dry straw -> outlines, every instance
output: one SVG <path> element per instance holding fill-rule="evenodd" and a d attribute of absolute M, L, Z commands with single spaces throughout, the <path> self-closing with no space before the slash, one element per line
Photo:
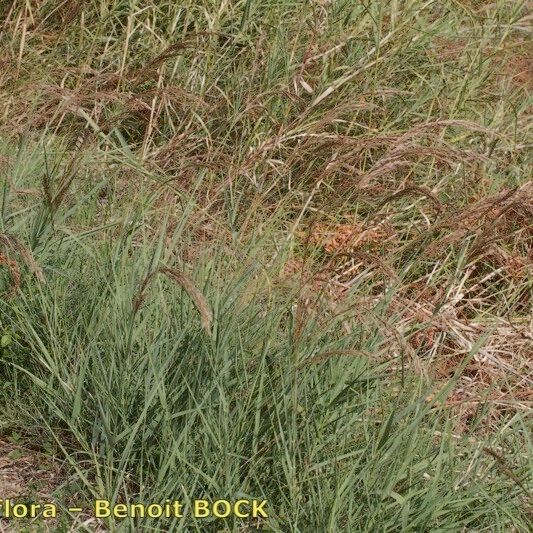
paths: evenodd
<path fill-rule="evenodd" d="M 11 235 L 4 233 L 0 233 L 0 244 L 9 250 L 18 254 L 22 259 L 29 269 L 41 283 L 45 283 L 45 278 L 42 270 L 33 257 L 30 250 L 25 247 L 18 239 Z M 11 278 L 11 285 L 9 289 L 3 293 L 7 296 L 11 296 L 17 291 L 20 286 L 21 276 L 21 270 L 18 262 L 5 255 L 0 252 L 0 265 L 5 265 L 10 272 Z"/>
<path fill-rule="evenodd" d="M 155 275 L 159 273 L 163 274 L 167 277 L 181 286 L 193 301 L 200 315 L 202 326 L 206 332 L 210 335 L 212 334 L 212 314 L 208 304 L 207 300 L 200 290 L 196 287 L 192 279 L 185 273 L 176 267 L 172 268 L 166 267 L 160 267 L 145 278 L 142 283 L 139 291 L 133 302 L 133 306 L 134 312 L 137 312 L 143 304 L 145 297 L 145 292 L 149 284 Z"/>

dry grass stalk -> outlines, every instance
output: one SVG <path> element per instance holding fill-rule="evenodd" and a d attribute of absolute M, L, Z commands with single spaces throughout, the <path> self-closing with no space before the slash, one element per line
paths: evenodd
<path fill-rule="evenodd" d="M 395 193 L 385 199 L 379 207 L 379 209 L 388 203 L 399 198 L 412 193 L 417 193 L 421 194 L 425 196 L 432 201 L 436 209 L 439 214 L 443 212 L 444 208 L 443 206 L 437 197 L 431 190 L 426 187 L 413 185 L 410 185 Z"/>
<path fill-rule="evenodd" d="M 206 332 L 210 335 L 212 334 L 212 314 L 206 298 L 195 285 L 193 280 L 186 274 L 177 268 L 160 267 L 145 277 L 137 294 L 133 301 L 133 306 L 134 312 L 138 311 L 142 305 L 145 299 L 145 292 L 149 284 L 156 274 L 160 273 L 164 275 L 181 286 L 193 301 L 200 315 L 202 326 Z"/>
<path fill-rule="evenodd" d="M 18 239 L 11 235 L 4 233 L 0 235 L 0 244 L 19 254 L 26 264 L 29 269 L 41 283 L 45 283 L 46 281 L 42 270 L 33 257 L 31 251 L 22 244 Z"/>
<path fill-rule="evenodd" d="M 14 295 L 19 288 L 21 279 L 20 268 L 17 262 L 0 253 L 0 265 L 5 265 L 10 273 L 11 278 L 11 282 L 10 286 L 7 290 L 2 293 L 8 298 Z"/>
<path fill-rule="evenodd" d="M 161 267 L 158 271 L 179 284 L 184 289 L 194 302 L 201 317 L 202 326 L 208 334 L 212 334 L 212 314 L 205 296 L 199 291 L 192 280 L 188 275 L 176 268 Z"/>

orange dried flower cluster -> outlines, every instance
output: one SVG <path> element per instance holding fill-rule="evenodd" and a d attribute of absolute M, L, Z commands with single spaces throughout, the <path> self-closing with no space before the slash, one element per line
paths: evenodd
<path fill-rule="evenodd" d="M 359 222 L 353 221 L 349 223 L 326 224 L 320 223 L 316 225 L 310 239 L 311 243 L 322 248 L 328 254 L 340 254 L 353 252 L 367 246 L 374 246 L 391 237 L 394 233 L 392 227 L 382 224 L 368 228 Z"/>

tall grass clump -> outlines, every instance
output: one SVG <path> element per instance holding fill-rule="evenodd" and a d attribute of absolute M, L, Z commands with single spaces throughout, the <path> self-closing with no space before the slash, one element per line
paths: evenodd
<path fill-rule="evenodd" d="M 524 489 L 514 479 L 526 465 L 517 443 L 512 460 L 519 464 L 512 477 L 494 476 L 495 460 L 466 437 L 454 440 L 445 412 L 439 406 L 446 393 L 428 400 L 429 389 L 412 377 L 402 380 L 400 356 L 386 361 L 385 306 L 382 302 L 364 322 L 356 321 L 353 306 L 366 287 L 355 285 L 341 309 L 329 310 L 304 297 L 305 283 L 279 280 L 291 244 L 280 236 L 281 213 L 250 235 L 237 234 L 224 245 L 218 241 L 196 254 L 193 265 L 183 261 L 193 243 L 184 220 L 172 232 L 166 224 L 153 236 L 139 223 L 144 213 L 134 212 L 121 223 L 86 236 L 57 231 L 35 254 L 35 261 L 45 264 L 46 285 L 29 276 L 18 296 L 0 303 L 2 326 L 13 336 L 9 361 L 3 360 L 4 379 L 11 381 L 21 419 L 26 420 L 28 435 L 50 438 L 72 468 L 81 501 L 106 497 L 114 502 L 210 499 L 267 498 L 269 518 L 264 524 L 232 518 L 220 522 L 194 518 L 124 520 L 106 524 L 114 530 L 212 530 L 264 527 L 272 531 L 483 530 L 501 524 L 500 530 L 527 531 L 526 519 L 519 509 Z M 494 444 L 512 434 L 523 422 L 517 416 Z"/>

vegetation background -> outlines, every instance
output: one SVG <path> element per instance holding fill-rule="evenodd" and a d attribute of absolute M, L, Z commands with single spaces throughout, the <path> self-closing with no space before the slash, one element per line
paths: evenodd
<path fill-rule="evenodd" d="M 104 521 L 65 512 L 56 523 L 21 522 L 18 529 L 66 531 L 427 531 L 528 532 L 532 522 L 532 322 L 533 208 L 531 106 L 533 71 L 530 1 L 418 0 L 181 0 L 0 0 L 0 289 L 0 452 L 0 497 L 53 498 L 60 506 L 88 505 L 97 496 L 120 502 L 254 497 L 269 500 L 269 520 L 184 518 Z M 12 532 L 16 525 L 0 519 L 0 527 Z"/>

